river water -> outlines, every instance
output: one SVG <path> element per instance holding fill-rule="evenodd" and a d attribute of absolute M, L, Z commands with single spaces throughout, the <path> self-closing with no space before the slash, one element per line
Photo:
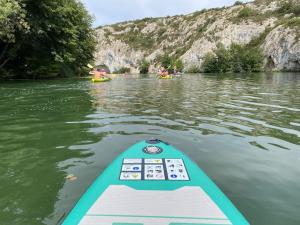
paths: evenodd
<path fill-rule="evenodd" d="M 2 83 L 0 89 L 0 225 L 26 225 L 45 224 L 54 225 L 73 205 L 90 184 L 113 159 L 125 149 L 137 141 L 153 137 L 162 139 L 182 150 L 194 160 L 214 181 L 252 224 L 266 224 L 279 225 L 300 224 L 300 74 L 260 74 L 244 76 L 230 75 L 188 75 L 170 80 L 159 80 L 150 75 L 129 75 L 115 77 L 111 82 L 94 84 L 84 79 L 75 79 L 43 81 L 25 81 Z M 65 179 L 68 174 L 74 174 L 78 179 L 73 181 Z"/>

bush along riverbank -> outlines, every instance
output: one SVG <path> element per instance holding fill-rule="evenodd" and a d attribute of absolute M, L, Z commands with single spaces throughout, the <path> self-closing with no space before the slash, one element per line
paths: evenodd
<path fill-rule="evenodd" d="M 76 76 L 87 73 L 86 65 L 93 59 L 93 55 L 95 48 L 95 43 L 92 26 L 92 19 L 84 7 L 82 3 L 76 0 L 45 0 L 41 1 L 29 0 L 20 1 L 14 0 L 0 0 L 0 25 L 1 29 L 0 34 L 0 79 L 11 78 L 44 78 L 66 76 Z"/>
<path fill-rule="evenodd" d="M 156 58 L 155 62 L 150 62 L 145 59 L 145 58 L 139 61 L 138 63 L 138 67 L 139 73 L 143 74 L 147 74 L 149 72 L 149 68 L 151 65 L 155 65 L 156 68 L 164 68 L 167 69 L 170 74 L 176 72 L 182 72 L 184 68 L 182 60 L 179 58 L 174 57 L 176 56 L 171 56 L 167 54 L 163 54 L 165 55 L 160 55 Z M 158 70 L 154 72 L 156 73 L 159 71 Z"/>
<path fill-rule="evenodd" d="M 209 73 L 213 72 L 214 73 L 223 73 L 232 72 L 236 73 L 245 72 L 259 72 L 263 70 L 263 55 L 261 49 L 257 47 L 242 46 L 237 44 L 232 44 L 227 50 L 222 44 L 218 44 L 217 49 L 212 52 L 214 53 L 207 53 L 204 58 L 201 71 Z"/>

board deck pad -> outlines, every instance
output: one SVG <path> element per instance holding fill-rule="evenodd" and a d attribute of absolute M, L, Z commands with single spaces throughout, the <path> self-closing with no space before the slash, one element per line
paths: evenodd
<path fill-rule="evenodd" d="M 169 219 L 166 223 L 162 223 L 159 225 L 169 225 L 172 221 L 189 223 L 200 224 L 208 218 L 211 220 L 205 222 L 208 224 L 215 224 L 222 221 L 222 224 L 231 224 L 229 220 L 213 201 L 207 195 L 200 187 L 184 187 L 177 190 L 169 191 L 137 190 L 135 190 L 129 187 L 120 185 L 111 185 L 93 205 L 87 213 L 83 221 L 82 225 L 86 225 L 96 220 L 104 223 L 111 224 L 117 220 L 125 222 L 133 222 L 138 218 L 143 217 L 144 224 L 151 224 L 152 217 Z"/>
<path fill-rule="evenodd" d="M 224 194 L 202 170 L 196 164 L 180 151 L 168 144 L 158 140 L 140 141 L 129 148 L 113 161 L 96 179 L 76 204 L 63 222 L 62 225 L 181 225 L 250 225 L 243 216 Z"/>
<path fill-rule="evenodd" d="M 174 159 L 156 158 L 140 158 L 138 159 L 124 158 L 120 174 L 120 180 L 159 180 L 188 181 L 189 179 L 188 173 L 185 166 L 183 159 L 178 158 Z"/>

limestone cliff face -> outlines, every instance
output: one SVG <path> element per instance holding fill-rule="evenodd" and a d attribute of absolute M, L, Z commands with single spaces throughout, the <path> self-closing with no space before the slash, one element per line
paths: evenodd
<path fill-rule="evenodd" d="M 111 70 L 109 71 L 114 71 L 118 70 L 123 67 L 131 68 L 131 73 L 137 73 L 139 72 L 136 66 L 137 62 L 137 59 L 141 59 L 144 55 L 142 51 L 133 51 L 131 47 L 127 44 L 123 42 L 112 37 L 106 38 L 104 32 L 100 30 L 97 33 L 97 38 L 98 42 L 95 54 L 96 65 L 105 65 Z"/>
<path fill-rule="evenodd" d="M 284 0 L 257 0 L 257 1 L 225 8 L 205 10 L 187 15 L 161 18 L 147 18 L 140 20 L 121 23 L 103 27 L 96 29 L 96 35 L 98 43 L 95 55 L 95 60 L 97 65 L 104 64 L 109 67 L 111 71 L 115 71 L 123 67 L 129 67 L 133 73 L 138 72 L 138 63 L 140 59 L 145 59 L 151 62 L 150 72 L 156 72 L 158 65 L 156 61 L 157 57 L 166 53 L 182 59 L 186 70 L 192 67 L 201 67 L 202 60 L 206 53 L 212 52 L 216 47 L 218 43 L 222 43 L 225 47 L 229 47 L 232 43 L 236 43 L 244 45 L 254 41 L 262 50 L 265 57 L 265 66 L 267 70 L 284 71 L 300 71 L 300 23 L 299 10 L 291 13 L 281 10 L 284 3 Z M 295 5 L 300 4 L 300 0 L 289 0 L 290 3 Z"/>
<path fill-rule="evenodd" d="M 268 34 L 262 47 L 265 55 L 266 56 L 265 63 L 267 67 L 273 68 L 279 71 L 300 71 L 300 42 L 297 36 L 297 31 L 293 29 L 286 28 L 282 26 L 278 26 L 278 27 L 274 29 Z M 296 28 L 300 30 L 300 27 Z"/>

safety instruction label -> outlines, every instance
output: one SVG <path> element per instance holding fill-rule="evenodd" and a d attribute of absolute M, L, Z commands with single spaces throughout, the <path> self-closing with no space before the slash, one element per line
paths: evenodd
<path fill-rule="evenodd" d="M 144 175 L 144 179 L 147 180 L 165 180 L 165 174 L 164 169 L 162 164 L 158 165 L 158 164 L 153 165 L 149 165 L 145 164 Z"/>
<path fill-rule="evenodd" d="M 121 172 L 120 176 L 120 180 L 141 180 L 141 173 L 127 172 Z"/>
<path fill-rule="evenodd" d="M 141 171 L 142 169 L 142 168 L 141 164 L 131 164 L 133 165 L 129 164 L 123 164 L 122 169 L 122 171 L 130 171 L 134 172 Z"/>
<path fill-rule="evenodd" d="M 155 164 L 159 163 L 162 164 L 163 163 L 162 159 L 144 159 L 146 165 L 147 164 L 153 164 L 151 163 Z"/>
<path fill-rule="evenodd" d="M 122 164 L 120 176 L 120 180 L 159 180 L 182 181 L 189 181 L 189 176 L 184 163 L 183 159 L 176 159 L 154 158 L 135 158 L 137 159 L 124 158 Z"/>
<path fill-rule="evenodd" d="M 123 163 L 126 164 L 136 163 L 139 164 L 137 163 L 141 164 L 142 163 L 142 159 L 141 158 L 133 159 L 127 159 L 129 158 L 125 159 L 124 158 Z"/>
<path fill-rule="evenodd" d="M 166 167 L 169 181 L 170 180 L 189 180 L 189 178 L 184 164 L 182 159 L 165 159 Z"/>

